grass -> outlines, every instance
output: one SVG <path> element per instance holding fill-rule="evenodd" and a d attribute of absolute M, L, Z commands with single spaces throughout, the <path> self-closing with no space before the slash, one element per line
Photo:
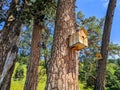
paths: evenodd
<path fill-rule="evenodd" d="M 23 90 L 26 76 L 26 65 L 23 65 L 24 71 L 24 78 L 23 79 L 19 81 L 17 79 L 16 82 L 13 78 L 13 77 L 15 73 L 15 71 L 17 67 L 19 64 L 20 63 L 16 63 L 15 69 L 13 74 L 11 82 L 11 86 L 10 90 Z M 38 84 L 38 88 L 37 86 L 38 90 L 44 90 L 46 83 L 46 76 L 44 75 L 40 80 Z M 86 83 L 83 83 L 79 82 L 80 90 L 93 90 L 89 88 L 90 89 L 86 89 L 84 88 L 85 84 Z"/>
<path fill-rule="evenodd" d="M 25 80 L 17 81 L 12 80 L 11 87 L 11 89 L 9 90 L 23 90 Z M 45 81 L 40 80 L 42 81 L 39 81 L 38 86 L 38 90 L 44 90 L 46 82 L 45 83 L 46 79 Z M 85 90 L 84 87 L 85 84 L 84 83 L 80 83 L 79 86 L 80 86 L 80 90 Z M 92 89 L 88 89 L 86 90 L 90 90 Z M 46 77 L 45 76 L 45 78 L 46 78 Z"/>
<path fill-rule="evenodd" d="M 22 65 L 22 66 L 24 69 L 24 78 L 23 79 L 19 81 L 17 79 L 16 82 L 13 78 L 14 75 L 17 67 L 19 64 L 20 63 L 16 63 L 15 70 L 14 70 L 11 82 L 11 85 L 10 90 L 23 90 L 26 76 L 27 69 L 26 71 L 26 65 Z M 39 81 L 38 86 L 38 90 L 44 90 L 46 81 L 46 76 L 43 76 L 41 80 Z"/>
<path fill-rule="evenodd" d="M 11 89 L 9 90 L 23 90 L 25 80 L 24 79 L 20 81 L 16 81 L 12 80 L 11 87 Z M 44 90 L 46 82 L 46 77 L 44 75 L 44 80 L 43 78 L 40 82 L 39 80 L 38 86 L 38 90 Z M 80 83 L 79 81 L 80 90 L 93 90 L 89 88 L 87 89 L 84 88 L 85 84 L 86 83 Z"/>
<path fill-rule="evenodd" d="M 25 80 L 17 81 L 12 80 L 11 87 L 11 89 L 9 90 L 23 90 L 24 86 L 24 84 Z M 38 85 L 38 90 L 44 90 L 45 86 L 45 81 L 43 82 L 39 82 Z"/>

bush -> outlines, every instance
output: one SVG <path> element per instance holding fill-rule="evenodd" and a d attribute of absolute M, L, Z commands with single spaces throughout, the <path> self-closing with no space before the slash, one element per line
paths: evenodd
<path fill-rule="evenodd" d="M 110 72 L 108 70 L 107 74 L 107 78 L 106 76 L 107 81 L 106 86 L 108 89 L 109 90 L 120 90 L 120 81 L 118 81 L 116 76 L 115 76 Z"/>
<path fill-rule="evenodd" d="M 20 64 L 26 64 L 27 66 L 28 62 L 29 57 L 27 56 L 18 56 L 17 59 Z"/>
<path fill-rule="evenodd" d="M 46 69 L 45 68 L 41 68 L 40 72 L 39 73 L 39 78 L 40 78 L 46 74 Z"/>
<path fill-rule="evenodd" d="M 22 66 L 23 65 L 19 65 L 16 69 L 15 73 L 13 78 L 15 79 L 13 80 L 22 80 L 24 77 L 24 70 Z"/>
<path fill-rule="evenodd" d="M 114 72 L 114 74 L 117 78 L 119 81 L 120 79 L 120 68 L 118 69 Z"/>
<path fill-rule="evenodd" d="M 40 66 L 44 67 L 45 68 L 46 68 L 45 61 L 43 60 L 40 61 Z"/>
<path fill-rule="evenodd" d="M 94 78 L 91 76 L 89 76 L 87 80 L 86 85 L 88 87 L 93 87 L 95 82 L 95 78 Z"/>
<path fill-rule="evenodd" d="M 120 66 L 120 57 L 117 61 L 118 66 Z"/>
<path fill-rule="evenodd" d="M 80 71 L 79 73 L 79 77 L 78 75 L 80 81 L 85 81 L 85 71 Z"/>

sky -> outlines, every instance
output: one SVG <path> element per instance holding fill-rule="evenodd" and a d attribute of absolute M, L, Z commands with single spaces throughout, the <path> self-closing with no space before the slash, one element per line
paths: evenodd
<path fill-rule="evenodd" d="M 81 11 L 82 11 L 85 16 L 85 17 L 96 16 L 98 18 L 100 18 L 105 17 L 109 1 L 110 0 L 76 0 L 76 5 L 77 9 L 76 7 L 76 12 Z M 119 44 L 120 46 L 120 30 L 119 32 L 120 28 L 120 0 L 117 0 L 117 3 L 114 16 L 113 21 L 111 35 L 110 41 L 116 44 Z"/>

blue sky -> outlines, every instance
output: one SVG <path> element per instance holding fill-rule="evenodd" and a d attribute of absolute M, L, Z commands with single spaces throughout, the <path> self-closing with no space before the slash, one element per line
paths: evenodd
<path fill-rule="evenodd" d="M 85 16 L 87 17 L 92 16 L 96 16 L 97 18 L 101 18 L 105 16 L 106 14 L 106 12 L 109 0 L 76 0 L 76 4 L 77 8 L 76 7 L 76 12 L 81 11 L 82 11 Z M 119 32 L 120 26 L 120 0 L 117 0 L 117 3 L 114 17 L 113 22 L 111 36 L 111 40 L 110 38 L 111 42 L 112 42 L 116 44 L 120 44 L 120 38 L 119 40 L 120 36 L 120 30 Z"/>

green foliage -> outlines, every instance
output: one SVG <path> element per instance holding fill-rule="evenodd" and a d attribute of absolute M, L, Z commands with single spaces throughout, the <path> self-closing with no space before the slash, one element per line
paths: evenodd
<path fill-rule="evenodd" d="M 120 66 L 119 68 L 115 70 L 114 74 L 117 78 L 117 80 L 120 80 Z"/>
<path fill-rule="evenodd" d="M 45 61 L 43 60 L 40 61 L 40 66 L 44 68 L 45 68 Z"/>
<path fill-rule="evenodd" d="M 109 46 L 109 57 L 110 55 L 112 59 L 113 58 L 120 57 L 120 53 L 119 55 L 120 51 L 120 46 L 118 44 L 114 44 L 111 42 Z"/>
<path fill-rule="evenodd" d="M 17 60 L 22 66 L 22 64 L 26 64 L 27 66 L 29 57 L 27 56 L 19 56 L 18 55 Z"/>
<path fill-rule="evenodd" d="M 120 59 L 117 59 L 117 63 L 120 68 Z"/>
<path fill-rule="evenodd" d="M 87 72 L 83 71 L 80 71 L 79 74 L 79 80 L 81 81 L 85 81 L 85 73 Z"/>
<path fill-rule="evenodd" d="M 79 68 L 80 66 L 79 71 L 79 79 L 81 83 L 84 83 L 83 87 L 82 85 L 83 90 L 91 90 L 94 84 L 94 76 L 92 74 L 94 73 L 90 73 L 89 70 L 90 69 L 89 66 L 83 66 L 87 64 L 81 63 L 80 63 Z M 87 72 L 88 72 L 88 73 L 87 74 Z"/>
<path fill-rule="evenodd" d="M 89 76 L 86 82 L 86 86 L 89 87 L 93 87 L 95 82 L 95 78 L 91 76 Z"/>
<path fill-rule="evenodd" d="M 119 90 L 120 88 L 120 81 L 118 81 L 116 76 L 114 76 L 111 72 L 107 72 L 107 77 L 106 78 L 107 80 L 106 84 L 106 88 L 109 90 Z"/>
<path fill-rule="evenodd" d="M 33 3 L 35 3 L 37 1 L 35 0 L 29 0 Z"/>
<path fill-rule="evenodd" d="M 39 82 L 44 82 L 46 79 L 47 78 L 43 76 L 46 76 L 46 69 L 45 68 L 41 68 L 39 74 Z"/>
<path fill-rule="evenodd" d="M 120 78 L 119 80 L 120 76 L 120 67 L 119 67 L 117 63 L 116 65 L 116 61 L 118 60 L 113 60 L 111 59 L 108 63 L 107 67 L 106 80 L 106 89 L 109 90 L 119 90 L 120 88 Z"/>
<path fill-rule="evenodd" d="M 39 74 L 39 82 L 41 82 L 41 83 L 45 81 L 46 79 L 45 75 L 46 77 L 46 70 L 45 61 L 43 60 L 40 61 Z"/>
<path fill-rule="evenodd" d="M 32 34 L 33 26 L 33 22 L 31 21 L 30 25 L 23 26 L 23 30 L 21 32 L 20 40 L 19 47 L 19 51 L 21 56 L 26 56 L 30 54 L 31 43 L 32 39 Z"/>
<path fill-rule="evenodd" d="M 108 63 L 107 67 L 107 71 L 111 72 L 113 75 L 116 69 L 117 69 L 117 65 L 114 63 Z"/>
<path fill-rule="evenodd" d="M 26 8 L 23 10 L 22 14 L 22 18 L 25 22 L 29 23 L 30 21 L 28 20 L 34 19 L 34 21 L 37 25 L 38 24 L 44 21 L 45 20 L 49 20 L 55 18 L 56 8 L 56 4 L 55 0 L 26 0 L 25 5 Z"/>
<path fill-rule="evenodd" d="M 50 59 L 51 52 L 51 48 L 53 40 L 53 35 L 51 34 L 52 30 L 47 29 L 43 29 L 42 32 L 42 40 L 41 47 L 42 45 L 41 50 L 41 58 L 42 56 L 45 62 L 45 68 L 47 68 L 47 64 L 49 59 Z M 53 27 L 52 26 L 52 28 L 53 28 Z"/>
<path fill-rule="evenodd" d="M 15 79 L 13 80 L 22 80 L 24 77 L 24 70 L 22 66 L 23 65 L 19 65 L 16 69 L 15 74 L 13 78 Z"/>

